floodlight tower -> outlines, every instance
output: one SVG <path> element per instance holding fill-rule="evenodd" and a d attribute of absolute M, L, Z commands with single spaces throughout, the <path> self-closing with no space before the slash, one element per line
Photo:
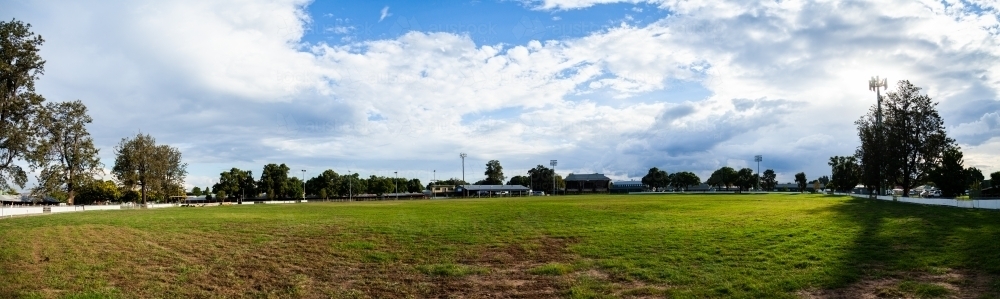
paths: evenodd
<path fill-rule="evenodd" d="M 304 177 L 306 173 L 306 171 L 307 170 L 303 169 L 300 171 L 302 172 L 303 192 L 302 191 L 303 196 L 302 199 L 305 200 L 306 193 L 305 188 L 305 181 Z"/>
<path fill-rule="evenodd" d="M 757 168 L 758 172 L 757 173 L 757 187 L 758 193 L 760 190 L 760 179 L 761 175 L 759 169 L 759 165 L 762 160 L 762 155 L 756 155 L 755 158 L 755 162 L 757 162 Z"/>
<path fill-rule="evenodd" d="M 550 160 L 550 166 L 552 167 L 553 175 L 553 191 L 552 195 L 554 196 L 556 193 L 557 188 L 556 183 L 556 175 L 555 168 L 557 165 L 557 160 Z"/>
<path fill-rule="evenodd" d="M 467 154 L 465 153 L 460 153 L 460 157 L 462 160 L 462 181 L 465 182 L 465 174 L 464 161 L 467 156 Z"/>
<path fill-rule="evenodd" d="M 352 190 L 353 186 L 353 175 L 350 170 L 348 170 L 349 188 L 349 201 L 353 201 L 352 195 L 353 196 Z"/>
<path fill-rule="evenodd" d="M 395 178 L 394 181 L 394 191 L 396 199 L 397 201 L 398 199 L 398 171 L 394 171 Z"/>
<path fill-rule="evenodd" d="M 882 99 L 880 93 L 880 89 L 887 89 L 888 87 L 886 78 L 880 78 L 876 76 L 870 79 L 869 84 L 869 89 L 876 92 L 877 100 L 877 104 L 876 127 L 877 131 L 876 140 L 876 162 L 878 169 L 878 177 L 877 175 L 878 186 L 877 195 L 881 195 L 884 190 L 883 181 L 883 155 L 882 140 L 883 138 L 882 133 L 883 129 L 882 118 Z"/>

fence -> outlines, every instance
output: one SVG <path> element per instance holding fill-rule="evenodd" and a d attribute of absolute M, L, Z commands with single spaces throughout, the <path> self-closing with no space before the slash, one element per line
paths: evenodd
<path fill-rule="evenodd" d="M 894 201 L 929 205 L 948 206 L 964 208 L 985 209 L 996 209 L 1000 210 L 1000 200 L 962 200 L 942 198 L 920 198 L 900 197 L 894 198 L 891 196 L 877 196 L 877 200 Z M 869 198 L 869 195 L 859 194 L 851 194 L 852 196 L 862 198 Z"/>

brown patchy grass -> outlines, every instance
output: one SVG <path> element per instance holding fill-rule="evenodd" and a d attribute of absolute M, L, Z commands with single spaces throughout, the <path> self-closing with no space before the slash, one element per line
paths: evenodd
<path fill-rule="evenodd" d="M 88 212 L 0 220 L 0 298 L 546 298 L 779 297 L 840 298 L 919 298 L 940 296 L 955 298 L 988 298 L 1000 295 L 1000 218 L 998 213 L 809 196 L 650 196 L 642 197 L 590 197 L 311 204 L 276 206 L 230 206 L 213 208 Z"/>

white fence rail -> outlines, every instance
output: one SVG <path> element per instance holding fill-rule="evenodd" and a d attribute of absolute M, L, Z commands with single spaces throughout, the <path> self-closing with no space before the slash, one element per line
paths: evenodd
<path fill-rule="evenodd" d="M 950 206 L 963 208 L 986 209 L 1000 209 L 1000 200 L 962 200 L 942 198 L 921 198 L 897 197 L 895 201 L 929 205 Z M 894 201 L 893 197 L 891 196 L 877 196 L 877 200 Z M 869 195 L 859 194 L 851 194 L 852 196 L 862 198 L 869 198 Z"/>

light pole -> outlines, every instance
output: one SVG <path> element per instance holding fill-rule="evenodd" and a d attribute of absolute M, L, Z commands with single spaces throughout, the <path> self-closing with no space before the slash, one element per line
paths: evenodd
<path fill-rule="evenodd" d="M 460 153 L 460 157 L 462 160 L 462 181 L 467 183 L 465 180 L 465 175 L 464 160 L 467 156 L 467 154 L 465 153 Z"/>
<path fill-rule="evenodd" d="M 550 160 L 550 166 L 552 167 L 553 175 L 553 197 L 556 193 L 557 188 L 556 183 L 556 175 L 555 168 L 557 165 L 557 160 Z"/>
<path fill-rule="evenodd" d="M 433 170 L 433 175 L 431 183 L 431 198 L 432 198 L 436 197 L 434 189 L 435 186 L 436 188 L 436 170 Z"/>
<path fill-rule="evenodd" d="M 755 158 L 755 162 L 757 162 L 757 168 L 758 172 L 757 173 L 757 187 L 758 193 L 760 190 L 760 179 L 761 175 L 759 169 L 759 165 L 762 160 L 762 155 L 756 155 Z"/>
<path fill-rule="evenodd" d="M 877 100 L 877 104 L 876 127 L 877 131 L 876 138 L 876 156 L 878 171 L 877 182 L 878 180 L 878 189 L 876 193 L 877 195 L 881 195 L 883 191 L 883 162 L 882 133 L 883 129 L 882 124 L 882 108 L 880 90 L 883 89 L 887 89 L 887 79 L 876 76 L 870 79 L 869 84 L 869 89 L 876 92 Z"/>
<path fill-rule="evenodd" d="M 348 170 L 349 188 L 349 201 L 352 201 L 352 193 L 353 179 L 353 175 L 350 170 Z"/>
<path fill-rule="evenodd" d="M 305 200 L 306 191 L 305 190 L 305 181 L 304 177 L 306 173 L 306 170 L 302 169 L 304 170 L 301 170 L 302 174 L 302 184 L 303 188 L 302 195 L 302 200 Z"/>
<path fill-rule="evenodd" d="M 394 181 L 394 191 L 396 199 L 397 201 L 398 199 L 398 171 L 394 171 L 395 176 Z"/>

